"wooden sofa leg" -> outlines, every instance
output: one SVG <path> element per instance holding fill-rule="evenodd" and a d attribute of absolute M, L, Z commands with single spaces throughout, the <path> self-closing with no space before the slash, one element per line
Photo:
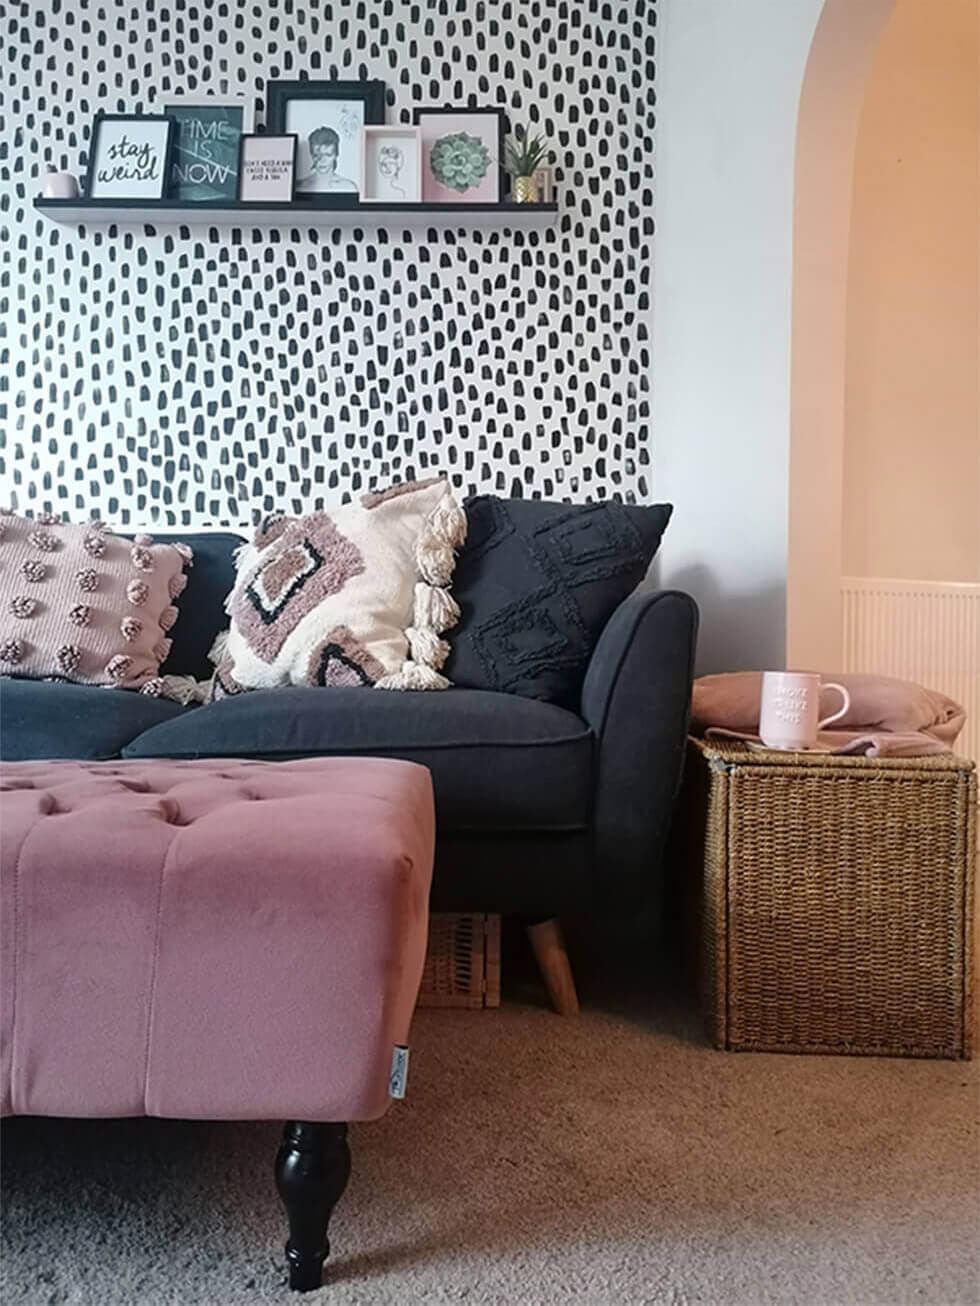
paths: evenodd
<path fill-rule="evenodd" d="M 321 1287 L 323 1265 L 329 1253 L 328 1226 L 333 1209 L 345 1190 L 351 1165 L 346 1123 L 286 1122 L 276 1159 L 275 1172 L 276 1186 L 288 1214 L 289 1236 L 286 1246 L 291 1290 L 310 1291 Z"/>
<path fill-rule="evenodd" d="M 575 1016 L 579 1014 L 579 1005 L 574 981 L 561 927 L 557 919 L 552 918 L 547 920 L 526 926 L 528 937 L 554 1009 L 562 1016 Z"/>

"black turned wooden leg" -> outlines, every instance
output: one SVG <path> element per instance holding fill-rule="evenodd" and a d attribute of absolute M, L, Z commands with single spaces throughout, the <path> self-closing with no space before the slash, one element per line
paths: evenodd
<path fill-rule="evenodd" d="M 346 1123 L 286 1122 L 275 1165 L 276 1186 L 288 1214 L 289 1237 L 286 1248 L 292 1290 L 313 1291 L 321 1286 L 323 1264 L 329 1254 L 328 1225 L 333 1209 L 346 1188 L 351 1166 Z"/>

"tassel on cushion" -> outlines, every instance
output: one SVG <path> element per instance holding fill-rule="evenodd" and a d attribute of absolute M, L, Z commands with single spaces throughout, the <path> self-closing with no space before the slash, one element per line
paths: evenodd
<path fill-rule="evenodd" d="M 412 660 L 437 669 L 443 666 L 450 653 L 449 644 L 440 638 L 433 629 L 414 627 L 406 628 L 405 633 L 408 639 Z"/>
<path fill-rule="evenodd" d="M 415 587 L 414 616 L 415 627 L 427 627 L 439 633 L 449 630 L 457 624 L 461 615 L 459 606 L 446 588 L 433 586 L 425 582 L 418 582 Z"/>
<path fill-rule="evenodd" d="M 189 676 L 166 675 L 154 677 L 146 681 L 139 692 L 149 696 L 167 699 L 183 705 L 194 703 L 204 703 L 210 682 L 197 680 Z"/>
<path fill-rule="evenodd" d="M 208 654 L 208 659 L 213 665 L 217 665 L 224 658 L 229 637 L 229 630 L 225 629 L 216 635 Z"/>
<path fill-rule="evenodd" d="M 420 572 L 426 581 L 435 586 L 446 586 L 452 578 L 455 561 L 455 557 L 452 545 L 438 541 L 435 537 L 423 533 L 416 545 L 416 561 Z"/>
<path fill-rule="evenodd" d="M 451 581 L 455 562 L 455 549 L 466 540 L 466 515 L 448 494 L 428 515 L 416 545 L 416 561 L 422 577 L 432 585 L 445 586 Z"/>
<path fill-rule="evenodd" d="M 427 527 L 430 533 L 442 542 L 459 549 L 465 541 L 467 530 L 467 519 L 464 511 L 449 495 L 434 508 L 427 520 Z"/>
<path fill-rule="evenodd" d="M 401 671 L 383 677 L 375 683 L 374 688 L 389 690 L 439 690 L 448 688 L 451 684 L 448 680 L 430 667 L 409 660 L 404 662 Z"/>

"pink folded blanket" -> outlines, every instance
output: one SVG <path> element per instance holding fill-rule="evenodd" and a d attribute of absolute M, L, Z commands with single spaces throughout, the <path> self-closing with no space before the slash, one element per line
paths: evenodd
<path fill-rule="evenodd" d="M 858 673 L 828 675 L 821 673 L 823 681 L 838 681 L 849 691 L 851 702 L 848 712 L 830 729 L 819 733 L 818 744 L 837 753 L 887 757 L 918 756 L 949 752 L 967 719 L 963 708 L 943 694 L 906 681 L 877 675 Z M 738 672 L 701 677 L 694 683 L 691 732 L 698 737 L 758 740 L 762 678 L 763 672 Z M 834 711 L 839 703 L 839 695 L 829 692 L 824 714 Z"/>

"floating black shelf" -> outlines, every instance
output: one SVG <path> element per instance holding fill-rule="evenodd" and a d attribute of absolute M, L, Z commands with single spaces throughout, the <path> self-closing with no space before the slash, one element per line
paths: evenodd
<path fill-rule="evenodd" d="M 38 198 L 33 202 L 36 211 L 54 222 L 73 224 L 185 225 L 363 227 L 523 228 L 545 228 L 553 225 L 559 208 L 556 202 L 519 204 L 508 201 L 492 204 L 413 203 L 402 204 L 341 201 L 339 197 L 328 206 L 310 203 L 256 204 L 238 201 L 216 202 L 117 200 L 56 199 Z"/>

